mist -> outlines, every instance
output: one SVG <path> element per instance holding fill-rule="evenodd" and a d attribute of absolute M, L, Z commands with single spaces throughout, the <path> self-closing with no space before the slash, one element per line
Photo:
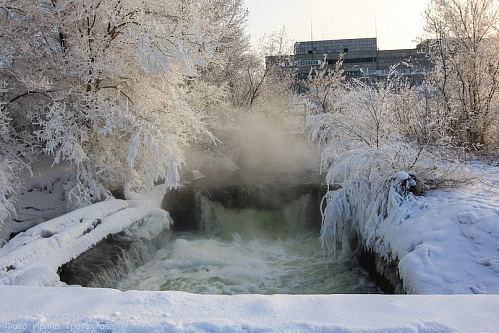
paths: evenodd
<path fill-rule="evenodd" d="M 316 148 L 313 143 L 309 142 L 303 130 L 305 121 L 305 115 L 288 111 L 276 112 L 234 112 L 225 118 L 221 126 L 214 130 L 214 134 L 220 142 L 210 147 L 199 147 L 195 150 L 188 153 L 188 165 L 194 169 L 199 170 L 203 173 L 230 171 L 234 171 L 242 177 L 246 175 L 266 177 L 270 175 L 283 174 L 291 175 L 304 174 L 316 174 L 319 169 L 319 157 Z"/>

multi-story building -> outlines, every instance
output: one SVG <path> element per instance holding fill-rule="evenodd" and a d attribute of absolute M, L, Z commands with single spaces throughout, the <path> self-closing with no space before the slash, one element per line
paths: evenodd
<path fill-rule="evenodd" d="M 267 57 L 267 62 L 280 63 L 281 67 L 286 68 L 293 68 L 296 72 L 298 82 L 307 78 L 312 67 L 320 66 L 324 61 L 329 66 L 333 66 L 342 55 L 343 58 L 343 69 L 347 79 L 358 78 L 365 76 L 372 78 L 383 79 L 389 75 L 391 69 L 395 65 L 398 73 L 408 76 L 412 84 L 416 85 L 422 83 L 422 72 L 431 69 L 431 64 L 425 55 L 419 48 L 413 49 L 379 50 L 377 46 L 377 38 L 359 38 L 357 39 L 348 39 L 313 41 L 296 42 L 294 46 L 294 54 L 287 59 L 282 57 Z"/>

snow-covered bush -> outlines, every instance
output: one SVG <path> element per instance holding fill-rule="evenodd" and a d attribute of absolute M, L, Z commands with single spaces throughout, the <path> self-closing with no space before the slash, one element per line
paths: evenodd
<path fill-rule="evenodd" d="M 343 55 L 340 54 L 339 58 L 332 69 L 329 69 L 326 55 L 318 68 L 314 67 L 310 68 L 308 79 L 304 82 L 307 90 L 305 94 L 309 104 L 310 104 L 310 113 L 314 115 L 328 113 L 333 113 L 338 110 L 339 105 L 338 104 L 340 99 L 343 94 L 346 87 L 345 83 L 344 70 L 342 69 L 343 61 Z"/>
<path fill-rule="evenodd" d="M 446 166 L 446 162 L 454 162 L 457 150 L 451 144 L 451 139 L 445 131 L 446 124 L 438 123 L 435 115 L 429 116 L 433 106 L 431 98 L 427 92 L 421 92 L 422 87 L 412 87 L 404 77 L 397 74 L 395 66 L 387 79 L 377 82 L 365 79 L 354 80 L 350 83 L 339 86 L 334 103 L 328 111 L 310 115 L 308 125 L 310 138 L 317 141 L 320 148 L 322 159 L 322 169 L 327 172 L 327 180 L 330 184 L 342 182 L 349 179 L 385 180 L 398 171 L 413 171 L 417 173 L 419 181 L 439 182 L 441 178 L 449 175 L 449 170 Z"/>
<path fill-rule="evenodd" d="M 309 120 L 310 137 L 318 142 L 322 159 L 322 170 L 326 171 L 326 183 L 342 186 L 340 190 L 328 193 L 323 200 L 323 224 L 321 236 L 323 246 L 329 253 L 336 253 L 337 242 L 342 241 L 346 247 L 355 234 L 360 235 L 369 250 L 381 246 L 377 233 L 378 224 L 385 219 L 403 218 L 404 212 L 401 207 L 416 193 L 424 192 L 424 183 L 436 183 L 449 176 L 449 172 L 453 167 L 446 149 L 447 136 L 440 125 L 426 120 L 425 109 L 429 113 L 427 97 L 413 87 L 393 68 L 391 73 L 386 80 L 380 81 L 361 79 L 337 87 L 334 99 L 330 99 L 330 106 L 310 115 Z"/>
<path fill-rule="evenodd" d="M 363 245 L 366 249 L 375 251 L 388 261 L 392 261 L 390 245 L 385 243 L 380 232 L 380 225 L 384 222 L 384 228 L 399 225 L 401 221 L 408 217 L 409 207 L 413 204 L 414 196 L 410 189 L 416 185 L 414 175 L 401 171 L 382 181 L 374 182 L 364 179 L 350 179 L 344 183 L 341 189 L 334 191 L 328 191 L 324 197 L 322 203 L 325 207 L 322 213 L 323 220 L 320 237 L 323 249 L 330 254 L 338 255 L 339 245 L 342 244 L 341 252 L 345 257 L 349 255 L 351 241 L 359 235 L 363 241 Z"/>

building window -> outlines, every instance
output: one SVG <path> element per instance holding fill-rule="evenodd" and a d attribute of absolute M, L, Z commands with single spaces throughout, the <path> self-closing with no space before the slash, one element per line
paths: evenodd
<path fill-rule="evenodd" d="M 303 61 L 299 61 L 298 64 L 300 66 L 308 66 L 321 65 L 322 61 L 320 60 L 307 60 Z"/>

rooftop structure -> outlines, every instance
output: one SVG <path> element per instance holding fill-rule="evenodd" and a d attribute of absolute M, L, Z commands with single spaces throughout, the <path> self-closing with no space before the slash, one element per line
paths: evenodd
<path fill-rule="evenodd" d="M 347 79 L 359 78 L 366 75 L 371 78 L 375 78 L 382 79 L 387 77 L 392 67 L 396 66 L 396 70 L 402 75 L 408 75 L 412 84 L 416 85 L 421 84 L 423 70 L 427 70 L 431 68 L 431 64 L 423 52 L 417 49 L 378 50 L 377 45 L 377 38 L 359 38 L 357 39 L 346 39 L 315 41 L 308 41 L 296 42 L 294 46 L 294 55 L 291 55 L 292 61 L 282 61 L 282 58 L 277 57 L 267 57 L 267 62 L 279 62 L 283 68 L 287 67 L 296 69 L 298 82 L 307 78 L 311 68 L 319 66 L 324 62 L 329 66 L 333 66 L 342 55 L 343 58 L 343 68 Z M 302 85 L 298 84 L 300 90 L 304 89 Z"/>
<path fill-rule="evenodd" d="M 296 42 L 294 46 L 294 55 L 317 54 L 335 54 L 351 52 L 377 52 L 377 38 L 362 38 L 360 39 L 346 39 L 332 40 L 314 41 Z"/>

